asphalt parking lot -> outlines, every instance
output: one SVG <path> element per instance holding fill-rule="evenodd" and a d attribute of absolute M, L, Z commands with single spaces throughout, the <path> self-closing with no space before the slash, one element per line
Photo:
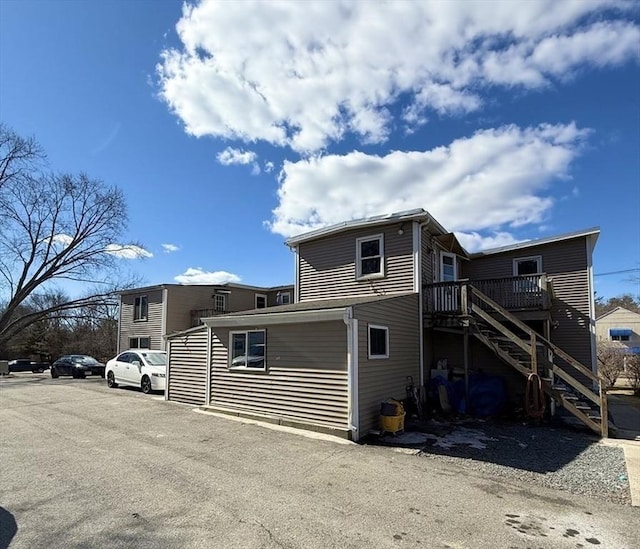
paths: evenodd
<path fill-rule="evenodd" d="M 445 461 L 424 459 L 388 448 L 345 444 L 194 411 L 191 407 L 163 401 L 162 395 L 145 395 L 133 389 L 108 389 L 103 378 L 51 380 L 48 374 L 25 373 L 0 378 L 0 547 L 103 548 L 335 548 L 577 548 L 592 547 L 631 548 L 640 546 L 640 509 L 470 472 Z"/>

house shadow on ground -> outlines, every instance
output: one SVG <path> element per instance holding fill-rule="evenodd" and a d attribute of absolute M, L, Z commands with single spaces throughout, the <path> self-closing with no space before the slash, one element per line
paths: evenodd
<path fill-rule="evenodd" d="M 425 454 L 440 455 L 482 461 L 542 474 L 558 471 L 571 462 L 591 446 L 598 443 L 599 438 L 587 431 L 558 424 L 539 424 L 497 419 L 486 420 L 482 419 L 457 417 L 448 419 L 412 420 L 407 421 L 405 431 L 394 435 L 386 433 L 382 436 L 373 436 L 368 439 L 367 443 L 390 446 L 414 448 Z"/>

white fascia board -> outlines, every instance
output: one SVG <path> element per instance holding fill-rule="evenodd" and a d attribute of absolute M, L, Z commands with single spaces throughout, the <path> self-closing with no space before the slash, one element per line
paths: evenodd
<path fill-rule="evenodd" d="M 329 321 L 336 320 L 342 320 L 346 309 L 344 308 L 300 311 L 294 311 L 278 313 L 267 313 L 204 318 L 202 320 L 205 325 L 209 327 L 230 327 L 253 326 L 262 326 Z"/>

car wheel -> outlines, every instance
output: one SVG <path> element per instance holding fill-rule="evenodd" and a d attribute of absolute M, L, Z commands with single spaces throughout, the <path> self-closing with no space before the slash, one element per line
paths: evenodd
<path fill-rule="evenodd" d="M 36 370 L 38 374 L 39 373 L 43 373 L 44 371 L 45 370 L 41 367 Z"/>
<path fill-rule="evenodd" d="M 53 378 L 58 378 L 59 376 L 58 372 L 57 372 L 56 368 L 52 367 L 50 371 L 52 379 Z"/>
<path fill-rule="evenodd" d="M 109 372 L 107 376 L 107 384 L 109 388 L 117 388 L 118 386 L 116 382 L 115 381 L 115 377 L 113 373 L 114 372 Z"/>
<path fill-rule="evenodd" d="M 151 382 L 149 377 L 145 375 L 142 379 L 141 382 L 141 387 L 142 391 L 144 394 L 148 394 L 152 391 L 152 387 Z"/>

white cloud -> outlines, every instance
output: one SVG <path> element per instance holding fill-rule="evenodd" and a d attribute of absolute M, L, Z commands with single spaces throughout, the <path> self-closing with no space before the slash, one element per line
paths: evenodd
<path fill-rule="evenodd" d="M 228 147 L 218 154 L 217 158 L 220 163 L 224 165 L 245 165 L 254 163 L 256 161 L 257 157 L 256 153 L 251 151 L 245 151 L 230 147 Z"/>
<path fill-rule="evenodd" d="M 571 162 L 580 152 L 582 143 L 590 132 L 569 124 L 521 128 L 512 125 L 477 132 L 470 137 L 455 140 L 449 145 L 426 151 L 391 152 L 385 156 L 368 155 L 357 151 L 344 155 L 330 155 L 284 163 L 280 176 L 279 201 L 269 225 L 273 232 L 287 236 L 346 220 L 422 207 L 434 215 L 447 229 L 471 234 L 463 238 L 472 247 L 478 240 L 473 232 L 517 227 L 542 221 L 554 202 L 549 192 L 549 186 L 555 179 L 566 179 Z M 509 236 L 500 232 L 492 237 L 497 246 L 508 242 Z"/>
<path fill-rule="evenodd" d="M 461 233 L 457 232 L 456 236 L 461 244 L 467 251 L 472 252 L 500 247 L 514 244 L 521 241 L 506 232 L 499 232 L 483 236 L 476 232 L 466 233 Z"/>
<path fill-rule="evenodd" d="M 165 253 L 171 253 L 180 250 L 179 246 L 172 244 L 168 243 L 164 243 L 163 242 L 162 247 Z"/>
<path fill-rule="evenodd" d="M 240 282 L 241 279 L 238 275 L 224 271 L 217 271 L 211 272 L 205 271 L 200 268 L 188 268 L 183 274 L 175 276 L 174 280 L 181 284 L 201 285 L 216 284 L 235 283 Z"/>
<path fill-rule="evenodd" d="M 273 162 L 269 161 L 266 161 L 264 165 L 264 171 L 267 173 L 269 173 L 273 171 L 275 166 Z"/>
<path fill-rule="evenodd" d="M 534 2 L 495 1 L 399 2 L 311 2 L 225 2 L 206 0 L 196 5 L 185 4 L 177 29 L 183 48 L 163 50 L 157 69 L 161 97 L 184 123 L 187 132 L 197 136 L 209 135 L 251 143 L 261 140 L 277 146 L 290 146 L 302 153 L 316 152 L 354 132 L 364 143 L 384 142 L 395 128 L 390 109 L 400 106 L 409 132 L 428 121 L 428 114 L 456 115 L 478 110 L 496 87 L 534 89 L 568 78 L 584 67 L 612 66 L 640 57 L 640 27 L 626 15 L 634 9 L 634 3 L 615 0 L 538 0 Z"/>
<path fill-rule="evenodd" d="M 106 247 L 105 251 L 109 254 L 122 259 L 136 259 L 149 258 L 154 257 L 152 253 L 136 245 L 123 245 L 111 244 Z"/>
<path fill-rule="evenodd" d="M 56 244 L 66 247 L 73 241 L 73 239 L 70 235 L 60 233 L 55 235 L 51 238 L 51 243 Z"/>
<path fill-rule="evenodd" d="M 251 175 L 259 175 L 261 171 L 257 161 L 258 156 L 255 152 L 249 151 L 244 151 L 240 149 L 236 149 L 228 146 L 224 151 L 218 153 L 217 158 L 220 163 L 225 166 L 234 165 L 251 165 Z"/>

